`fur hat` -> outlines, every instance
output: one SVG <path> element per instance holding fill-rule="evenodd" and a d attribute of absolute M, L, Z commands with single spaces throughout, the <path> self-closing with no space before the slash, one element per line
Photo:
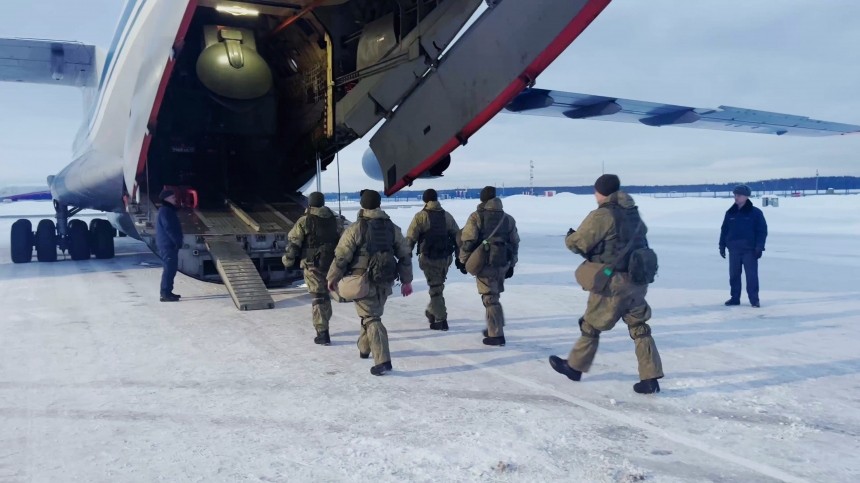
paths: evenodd
<path fill-rule="evenodd" d="M 734 188 L 733 193 L 733 194 L 737 195 L 741 195 L 749 197 L 751 196 L 751 189 L 746 185 L 739 185 Z"/>
<path fill-rule="evenodd" d="M 308 203 L 309 207 L 314 207 L 318 208 L 324 206 L 325 202 L 325 198 L 323 194 L 319 192 L 314 192 L 309 195 L 308 199 Z"/>
<path fill-rule="evenodd" d="M 165 188 L 166 189 L 163 189 L 159 195 L 159 200 L 163 201 L 167 198 L 176 194 L 173 190 Z"/>
<path fill-rule="evenodd" d="M 481 190 L 480 195 L 480 202 L 486 202 L 496 197 L 496 188 L 492 186 L 486 186 Z"/>
<path fill-rule="evenodd" d="M 604 196 L 609 196 L 620 189 L 620 180 L 618 176 L 613 174 L 603 174 L 596 180 L 594 185 L 595 191 Z"/>
<path fill-rule="evenodd" d="M 433 189 L 428 189 L 424 191 L 422 198 L 423 202 L 427 203 L 428 202 L 434 201 L 438 201 L 438 196 L 437 192 Z"/>
<path fill-rule="evenodd" d="M 380 207 L 381 202 L 381 198 L 380 193 L 374 190 L 366 189 L 362 190 L 360 200 L 360 206 L 364 209 L 376 209 Z"/>

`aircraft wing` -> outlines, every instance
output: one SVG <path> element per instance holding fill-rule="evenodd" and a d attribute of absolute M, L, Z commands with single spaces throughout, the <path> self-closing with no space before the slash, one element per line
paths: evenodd
<path fill-rule="evenodd" d="M 13 188 L 4 188 L 0 189 L 0 201 L 6 202 L 32 200 L 52 200 L 52 195 L 50 190 L 34 188 L 17 188 L 11 187 Z"/>
<path fill-rule="evenodd" d="M 860 126 L 811 119 L 807 117 L 726 106 L 721 106 L 715 109 L 691 107 L 577 93 L 532 88 L 524 90 L 505 107 L 506 111 L 512 113 L 576 119 L 586 119 L 643 124 L 649 126 L 673 126 L 767 134 L 802 136 L 827 136 L 860 133 Z"/>
<path fill-rule="evenodd" d="M 48 84 L 81 87 L 91 87 L 97 84 L 95 47 L 74 42 L 24 39 L 0 39 L 0 81 Z"/>

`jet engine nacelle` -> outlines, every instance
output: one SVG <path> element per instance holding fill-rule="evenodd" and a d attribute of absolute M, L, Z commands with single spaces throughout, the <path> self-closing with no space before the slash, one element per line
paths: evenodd
<path fill-rule="evenodd" d="M 384 181 L 383 175 L 381 169 L 378 159 L 370 147 L 368 148 L 362 156 L 362 168 L 367 176 L 374 180 L 380 181 Z M 418 177 L 424 179 L 441 177 L 446 169 L 451 165 L 451 157 L 450 154 L 445 156 Z"/>

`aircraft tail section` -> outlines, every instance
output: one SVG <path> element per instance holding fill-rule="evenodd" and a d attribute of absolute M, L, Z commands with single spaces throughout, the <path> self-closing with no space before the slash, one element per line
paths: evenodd
<path fill-rule="evenodd" d="M 98 82 L 95 47 L 76 42 L 11 38 L 13 39 L 0 39 L 0 81 L 59 85 L 85 88 L 97 86 Z"/>

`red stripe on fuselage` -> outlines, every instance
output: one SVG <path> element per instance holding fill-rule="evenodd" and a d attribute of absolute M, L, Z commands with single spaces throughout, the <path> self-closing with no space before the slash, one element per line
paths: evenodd
<path fill-rule="evenodd" d="M 144 170 L 153 133 L 159 112 L 176 62 L 174 57 L 167 61 L 165 66 L 150 116 L 149 115 L 147 126 L 149 132 L 145 136 L 141 148 L 136 174 L 141 174 Z M 174 55 L 178 55 L 178 51 L 184 40 L 192 20 L 198 4 L 198 0 L 190 0 L 183 17 L 173 45 Z"/>
<path fill-rule="evenodd" d="M 508 104 L 532 81 L 541 73 L 574 41 L 603 10 L 612 0 L 590 0 L 559 35 L 502 93 L 471 121 L 464 128 L 459 135 L 464 142 L 482 127 Z M 416 167 L 385 192 L 389 197 L 407 185 L 409 180 L 413 180 L 429 169 L 444 156 L 449 154 L 461 144 L 458 138 L 454 137 Z"/>

